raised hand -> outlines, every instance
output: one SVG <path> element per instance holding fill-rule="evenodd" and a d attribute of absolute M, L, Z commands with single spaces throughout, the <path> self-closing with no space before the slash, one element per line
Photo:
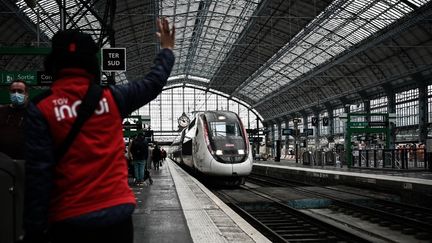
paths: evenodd
<path fill-rule="evenodd" d="M 160 41 L 161 48 L 167 48 L 172 49 L 174 48 L 175 38 L 175 27 L 173 23 L 172 28 L 170 31 L 169 24 L 169 23 L 166 17 L 165 16 L 162 20 L 158 18 L 157 21 L 157 25 L 158 31 L 156 34 Z"/>

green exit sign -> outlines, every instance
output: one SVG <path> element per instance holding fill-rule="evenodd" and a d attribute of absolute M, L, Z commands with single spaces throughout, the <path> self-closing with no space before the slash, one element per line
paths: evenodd
<path fill-rule="evenodd" d="M 27 84 L 32 85 L 36 85 L 37 83 L 37 72 L 31 71 L 2 71 L 4 72 L 0 72 L 1 77 L 0 82 L 1 85 L 7 85 L 11 83 L 12 81 L 17 79 L 24 80 Z"/>

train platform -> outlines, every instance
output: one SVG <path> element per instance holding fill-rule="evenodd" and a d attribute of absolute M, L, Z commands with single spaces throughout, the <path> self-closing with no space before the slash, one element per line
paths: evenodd
<path fill-rule="evenodd" d="M 297 163 L 292 159 L 283 159 L 276 161 L 270 159 L 266 161 L 260 160 L 254 160 L 254 164 L 252 173 L 267 175 L 282 179 L 291 179 L 313 185 L 329 186 L 336 185 L 344 185 L 363 188 L 396 194 L 400 197 L 402 201 L 411 202 L 432 202 L 432 172 L 426 171 L 381 170 L 375 170 L 355 168 L 348 168 L 346 165 L 340 168 L 333 166 L 304 165 L 301 163 Z"/>
<path fill-rule="evenodd" d="M 197 180 L 185 172 L 175 163 L 167 159 L 159 171 L 151 170 L 153 185 L 146 183 L 142 186 L 132 186 L 137 199 L 137 207 L 133 216 L 135 230 L 134 242 L 138 243 L 145 242 L 244 242 L 271 242 L 239 216 Z"/>

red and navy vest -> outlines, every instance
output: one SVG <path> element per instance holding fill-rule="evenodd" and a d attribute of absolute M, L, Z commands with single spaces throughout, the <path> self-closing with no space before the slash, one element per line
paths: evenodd
<path fill-rule="evenodd" d="M 55 170 L 54 187 L 51 198 L 49 213 L 50 221 L 58 221 L 118 205 L 131 203 L 136 204 L 135 197 L 127 182 L 127 163 L 124 155 L 125 147 L 122 129 L 122 119 L 117 105 L 110 90 L 105 88 L 94 114 L 88 119 L 62 159 L 58 161 Z M 64 140 L 76 118 L 80 103 L 87 91 L 91 78 L 83 70 L 75 69 L 69 69 L 61 74 L 60 78 L 53 83 L 50 94 L 38 103 L 37 106 L 49 124 L 51 134 L 53 139 L 54 147 L 58 147 Z"/>

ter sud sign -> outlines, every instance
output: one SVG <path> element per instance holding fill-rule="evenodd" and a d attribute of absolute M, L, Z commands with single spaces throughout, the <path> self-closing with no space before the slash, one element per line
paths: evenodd
<path fill-rule="evenodd" d="M 117 71 L 126 71 L 126 48 L 102 48 L 101 51 L 101 67 L 102 71 L 108 71 L 106 72 Z"/>

